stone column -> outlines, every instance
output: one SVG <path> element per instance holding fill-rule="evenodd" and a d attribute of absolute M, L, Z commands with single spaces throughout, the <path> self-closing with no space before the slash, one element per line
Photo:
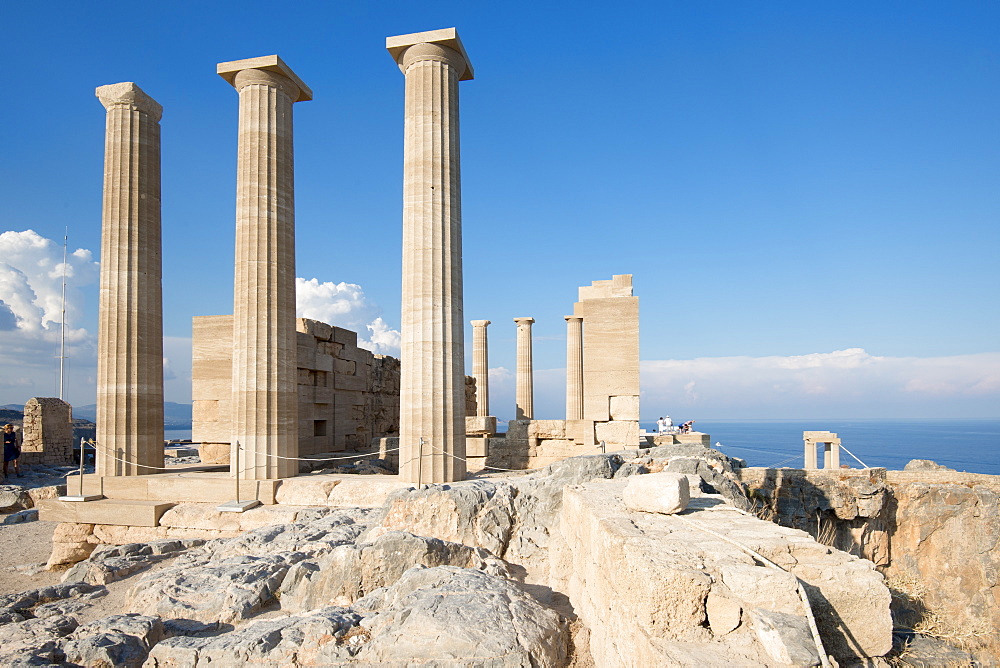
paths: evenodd
<path fill-rule="evenodd" d="M 106 111 L 106 124 L 98 344 L 96 437 L 98 442 L 97 473 L 105 476 L 155 474 L 164 463 L 162 317 L 161 274 L 160 126 L 162 107 L 131 81 L 98 87 L 95 92 Z"/>
<path fill-rule="evenodd" d="M 251 479 L 273 479 L 298 475 L 299 462 L 290 459 L 298 456 L 297 340 L 295 318 L 294 191 L 292 103 L 312 99 L 312 92 L 277 55 L 220 63 L 216 71 L 239 91 L 239 111 L 233 335 L 232 414 L 231 443 L 241 445 L 239 476 Z"/>
<path fill-rule="evenodd" d="M 465 450 L 464 344 L 458 82 L 473 78 L 473 70 L 454 28 L 387 38 L 386 46 L 405 76 L 405 108 L 404 137 L 400 427 L 400 478 L 405 481 L 439 483 L 465 479 Z"/>
<path fill-rule="evenodd" d="M 473 326 L 473 375 L 476 379 L 477 399 L 477 409 L 476 416 L 481 417 L 490 416 L 489 407 L 488 351 L 487 338 L 487 326 L 492 323 L 488 320 L 474 320 L 470 322 Z"/>
<path fill-rule="evenodd" d="M 567 343 L 566 420 L 580 420 L 584 419 L 583 364 L 583 318 L 578 316 L 563 316 L 567 323 Z"/>
<path fill-rule="evenodd" d="M 517 325 L 516 372 L 516 413 L 515 420 L 533 420 L 533 366 L 531 329 L 534 319 L 529 317 L 522 317 L 513 319 Z"/>

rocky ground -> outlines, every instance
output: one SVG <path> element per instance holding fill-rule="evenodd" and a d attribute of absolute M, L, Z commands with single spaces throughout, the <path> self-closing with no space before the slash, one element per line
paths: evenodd
<path fill-rule="evenodd" d="M 0 521 L 20 515 L 20 522 L 0 525 L 0 549 L 6 566 L 0 569 L 0 665 L 127 666 L 267 665 L 494 666 L 591 666 L 588 634 L 566 596 L 547 587 L 549 545 L 565 487 L 662 471 L 687 475 L 699 491 L 718 493 L 741 509 L 749 506 L 732 467 L 740 465 L 720 453 L 700 448 L 655 448 L 636 458 L 613 454 L 567 460 L 534 475 L 506 475 L 400 493 L 382 508 L 318 508 L 298 514 L 294 523 L 263 527 L 232 538 L 170 540 L 99 546 L 88 559 L 61 571 L 45 571 L 54 525 L 31 518 L 33 500 L 58 494 L 59 470 L 43 471 L 7 482 L 35 484 L 0 489 L 0 504 L 16 496 L 17 502 L 0 509 Z M 924 644 L 922 659 L 912 665 L 932 665 L 945 654 Z"/>

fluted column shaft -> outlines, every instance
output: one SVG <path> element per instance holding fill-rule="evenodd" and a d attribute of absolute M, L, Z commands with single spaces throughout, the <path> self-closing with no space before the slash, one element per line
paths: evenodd
<path fill-rule="evenodd" d="M 161 261 L 160 120 L 163 108 L 132 82 L 97 87 L 96 94 L 106 110 L 106 124 L 98 342 L 97 399 L 97 474 L 106 476 L 151 474 L 164 465 Z"/>
<path fill-rule="evenodd" d="M 476 381 L 477 395 L 477 417 L 489 416 L 489 391 L 487 326 L 492 323 L 488 320 L 475 320 L 470 322 L 473 326 L 473 375 Z"/>
<path fill-rule="evenodd" d="M 240 444 L 238 476 L 249 479 L 274 479 L 294 476 L 298 474 L 297 367 L 297 346 L 295 322 L 295 289 L 293 123 L 292 104 L 299 99 L 308 99 L 283 63 L 268 69 L 253 67 L 261 58 L 220 65 L 219 73 L 234 73 L 231 82 L 239 92 L 239 113 L 233 337 L 232 410 L 231 438 L 234 450 Z"/>
<path fill-rule="evenodd" d="M 400 477 L 410 482 L 437 483 L 465 479 L 465 451 L 464 340 L 458 83 L 467 68 L 462 54 L 446 45 L 421 40 L 426 33 L 416 35 L 415 43 L 405 44 L 394 52 L 391 41 L 406 38 L 391 38 L 386 42 L 405 76 L 401 349 L 400 432 Z"/>
<path fill-rule="evenodd" d="M 583 420 L 584 397 L 583 388 L 583 318 L 576 316 L 564 316 L 567 323 L 567 341 L 566 420 Z"/>
<path fill-rule="evenodd" d="M 516 352 L 516 390 L 515 394 L 516 412 L 516 420 L 529 420 L 534 419 L 533 402 L 533 367 L 531 327 L 535 321 L 530 317 L 513 318 L 517 325 Z"/>

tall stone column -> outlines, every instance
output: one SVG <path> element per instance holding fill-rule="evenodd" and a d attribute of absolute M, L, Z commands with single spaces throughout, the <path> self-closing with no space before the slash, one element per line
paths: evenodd
<path fill-rule="evenodd" d="M 95 92 L 106 111 L 106 124 L 98 344 L 97 397 L 97 473 L 104 476 L 154 474 L 164 463 L 161 259 L 160 138 L 161 106 L 131 81 L 98 87 Z"/>
<path fill-rule="evenodd" d="M 239 113 L 233 337 L 233 387 L 231 439 L 242 446 L 238 476 L 253 479 L 271 479 L 295 476 L 299 472 L 298 451 L 297 345 L 295 319 L 294 190 L 292 103 L 312 100 L 312 92 L 277 55 L 220 63 L 216 71 L 239 91 Z"/>
<path fill-rule="evenodd" d="M 461 480 L 466 476 L 465 451 L 464 343 L 458 81 L 472 79 L 474 73 L 454 28 L 387 38 L 386 47 L 405 75 L 405 87 L 400 421 L 400 478 L 406 481 L 439 483 Z"/>
<path fill-rule="evenodd" d="M 516 414 L 515 418 L 519 420 L 529 420 L 534 419 L 533 408 L 533 369 L 531 329 L 534 319 L 529 317 L 522 317 L 513 319 L 517 325 L 516 354 Z"/>
<path fill-rule="evenodd" d="M 582 420 L 584 416 L 583 367 L 583 318 L 578 316 L 563 316 L 567 323 L 567 343 L 566 420 Z"/>
<path fill-rule="evenodd" d="M 485 417 L 490 415 L 489 408 L 488 348 L 487 337 L 487 326 L 492 323 L 488 320 L 474 320 L 470 322 L 473 326 L 473 375 L 476 379 L 477 397 L 477 417 Z"/>

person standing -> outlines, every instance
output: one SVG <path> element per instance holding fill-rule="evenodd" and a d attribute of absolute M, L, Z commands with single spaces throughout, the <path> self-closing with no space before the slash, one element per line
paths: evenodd
<path fill-rule="evenodd" d="M 8 467 L 10 462 L 13 462 L 14 466 L 15 475 L 20 477 L 20 470 L 18 460 L 21 453 L 21 445 L 22 443 L 20 431 L 15 431 L 13 424 L 7 423 L 3 429 L 3 438 L 4 452 L 3 471 L 4 477 L 8 477 Z"/>
<path fill-rule="evenodd" d="M 671 418 L 668 416 L 660 417 L 657 422 L 658 434 L 669 433 L 673 425 Z"/>

